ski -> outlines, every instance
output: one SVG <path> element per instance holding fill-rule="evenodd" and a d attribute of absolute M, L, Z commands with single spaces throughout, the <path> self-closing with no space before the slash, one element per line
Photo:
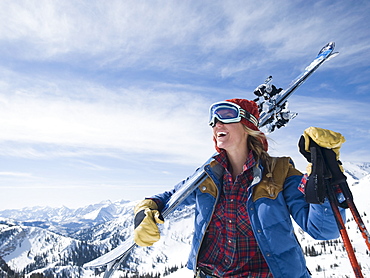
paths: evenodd
<path fill-rule="evenodd" d="M 272 83 L 272 78 L 271 76 L 266 79 L 265 83 L 257 87 L 255 94 L 259 97 L 255 100 L 259 106 L 261 113 L 259 124 L 260 127 L 267 127 L 267 133 L 273 132 L 277 126 L 279 128 L 286 125 L 289 120 L 293 118 L 290 114 L 289 119 L 285 119 L 284 122 L 279 121 L 279 114 L 286 113 L 287 100 L 298 87 L 327 60 L 338 53 L 333 53 L 335 42 L 330 42 L 323 47 L 315 58 L 305 69 L 299 76 L 295 78 L 285 90 L 276 88 Z M 218 164 L 211 166 L 213 158 L 212 157 L 196 170 L 194 174 L 182 182 L 181 186 L 177 190 L 171 197 L 166 207 L 162 212 L 164 219 L 179 206 L 197 187 L 201 185 L 208 175 L 212 175 L 212 171 L 218 170 L 213 167 L 219 167 Z M 134 242 L 132 235 L 122 243 L 122 244 L 103 255 L 85 264 L 84 267 L 89 268 L 107 267 L 103 277 L 109 278 L 137 245 Z"/>
<path fill-rule="evenodd" d="M 299 76 L 295 78 L 285 90 L 276 88 L 275 86 L 271 84 L 272 80 L 272 76 L 270 76 L 266 79 L 265 83 L 257 87 L 254 93 L 258 96 L 255 100 L 259 106 L 260 113 L 260 120 L 259 125 L 265 133 L 271 133 L 277 128 L 285 126 L 289 120 L 295 118 L 298 113 L 291 112 L 287 109 L 288 105 L 287 99 L 292 95 L 294 91 L 306 81 L 308 77 L 312 75 L 324 62 L 338 55 L 338 52 L 334 52 L 335 44 L 334 42 L 330 42 L 322 48 L 314 59 Z"/>
<path fill-rule="evenodd" d="M 200 167 L 196 170 L 194 174 L 183 181 L 181 186 L 171 197 L 168 203 L 162 212 L 162 216 L 165 218 L 179 206 L 197 187 L 201 185 L 208 176 L 212 174 L 211 168 L 215 167 L 219 167 L 219 165 L 213 166 L 213 167 L 209 165 L 214 158 L 210 158 Z M 107 265 L 106 271 L 103 277 L 106 278 L 110 277 L 117 268 L 124 260 L 127 256 L 137 245 L 134 243 L 133 236 L 131 236 L 127 239 L 120 245 L 114 249 L 92 261 L 85 264 L 84 267 L 92 268 L 96 268 Z"/>

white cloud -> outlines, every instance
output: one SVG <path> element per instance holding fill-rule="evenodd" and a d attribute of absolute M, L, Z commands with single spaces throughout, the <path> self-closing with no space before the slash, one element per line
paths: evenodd
<path fill-rule="evenodd" d="M 40 55 L 44 57 L 65 54 L 70 52 L 96 54 L 109 51 L 113 56 L 118 55 L 128 60 L 134 59 L 125 54 L 145 55 L 148 51 L 159 51 L 163 46 L 169 47 L 186 43 L 191 35 L 199 28 L 201 18 L 194 5 L 189 5 L 181 3 L 161 2 L 113 1 L 106 2 L 96 1 L 81 2 L 67 1 L 59 2 L 43 0 L 26 2 L 6 1 L 1 3 L 3 23 L 1 29 L 2 39 L 18 42 L 25 41 L 34 53 L 23 53 L 26 57 L 31 54 Z"/>
<path fill-rule="evenodd" d="M 305 159 L 299 154 L 297 143 L 305 128 L 312 126 L 328 129 L 341 133 L 346 139 L 341 149 L 341 159 L 344 161 L 370 161 L 370 152 L 364 143 L 370 139 L 370 118 L 368 115 L 368 103 L 360 102 L 356 100 L 345 100 L 320 97 L 308 97 L 297 94 L 290 99 L 290 110 L 299 112 L 298 116 L 294 119 L 285 127 L 269 135 L 275 142 L 271 144 L 271 154 L 281 156 L 292 156 L 301 170 L 304 170 L 307 163 Z"/>
<path fill-rule="evenodd" d="M 316 48 L 331 40 L 336 40 L 351 59 L 347 58 L 344 62 L 349 66 L 354 64 L 352 57 L 359 59 L 358 54 L 366 55 L 366 50 L 369 46 L 363 38 L 363 32 L 367 33 L 366 14 L 359 11 L 357 5 L 350 3 L 343 5 L 328 5 L 327 1 L 323 1 L 302 5 L 284 1 L 268 1 L 262 5 L 254 1 L 208 1 L 200 3 L 196 1 L 175 2 L 161 1 L 157 2 L 147 1 L 142 2 L 132 1 L 89 1 L 85 2 L 41 0 L 37 1 L 1 1 L 0 6 L 0 13 L 2 20 L 0 24 L 0 38 L 3 44 L 7 45 L 8 54 L 33 60 L 61 60 L 70 59 L 81 60 L 94 58 L 94 63 L 99 66 L 130 67 L 138 63 L 143 67 L 170 68 L 174 66 L 183 67 L 193 71 L 207 69 L 211 64 L 215 68 L 226 62 L 235 51 L 244 51 L 249 54 L 262 53 L 269 58 L 260 62 L 260 55 L 245 56 L 240 59 L 245 69 L 251 69 L 256 62 L 262 67 L 267 63 L 301 57 L 310 49 Z M 362 12 L 368 10 L 368 3 L 361 3 Z M 203 62 L 198 57 L 208 57 Z"/>
<path fill-rule="evenodd" d="M 38 150 L 29 146 L 45 144 L 45 146 L 56 145 L 56 149 L 70 147 L 75 149 L 82 148 L 80 154 L 89 149 L 97 149 L 96 154 L 117 150 L 129 153 L 158 153 L 170 155 L 177 154 L 184 157 L 199 156 L 204 156 L 211 137 L 211 132 L 207 124 L 207 112 L 209 105 L 208 101 L 197 95 L 167 88 L 163 91 L 146 90 L 135 88 L 113 91 L 106 88 L 94 89 L 86 84 L 79 84 L 80 94 L 75 96 L 67 92 L 59 95 L 54 93 L 64 89 L 56 86 L 55 91 L 48 93 L 40 91 L 5 92 L 0 95 L 0 108 L 1 126 L 0 141 L 3 142 L 3 147 L 8 146 L 15 147 L 6 142 L 15 142 L 23 145 L 22 149 L 29 154 L 34 155 L 43 150 L 48 153 L 47 147 Z M 193 149 L 199 146 L 205 151 L 191 155 L 188 150 Z M 16 154 L 19 150 L 7 153 Z M 58 154 L 54 149 L 51 153 Z M 66 150 L 60 153 L 65 154 Z"/>
<path fill-rule="evenodd" d="M 296 142 L 306 125 L 314 125 L 342 132 L 348 140 L 343 147 L 343 156 L 355 160 L 369 160 L 370 155 L 365 146 L 369 139 L 369 122 L 367 117 L 369 42 L 368 16 L 370 3 L 365 1 L 333 3 L 329 1 L 267 1 L 262 5 L 255 1 L 234 0 L 218 1 L 101 1 L 3 0 L 0 4 L 0 154 L 7 168 L 3 170 L 2 185 L 8 188 L 4 195 L 12 195 L 14 186 L 24 187 L 23 201 L 68 201 L 75 193 L 77 202 L 87 186 L 95 199 L 107 198 L 108 190 L 114 198 L 122 193 L 139 197 L 144 193 L 134 189 L 143 185 L 153 185 L 153 193 L 159 184 L 164 186 L 185 177 L 194 165 L 199 165 L 214 152 L 210 129 L 207 125 L 208 107 L 211 102 L 232 97 L 246 97 L 268 75 L 273 74 L 276 85 L 283 86 L 298 74 L 325 43 L 335 41 L 340 55 L 320 69 L 320 78 L 312 78 L 291 101 L 291 109 L 300 113 L 288 126 L 271 135 L 276 144 L 271 143 L 272 152 L 291 156 L 303 167 L 305 162 L 296 149 Z M 352 93 L 359 101 L 350 100 L 344 87 L 353 84 Z M 319 84 L 336 84 L 337 94 L 326 87 Z M 321 90 L 338 97 L 316 97 Z M 116 189 L 105 190 L 109 184 Z M 37 191 L 35 187 L 51 189 Z"/>
<path fill-rule="evenodd" d="M 0 172 L 0 176 L 11 177 L 32 177 L 32 174 L 28 173 L 16 172 Z"/>

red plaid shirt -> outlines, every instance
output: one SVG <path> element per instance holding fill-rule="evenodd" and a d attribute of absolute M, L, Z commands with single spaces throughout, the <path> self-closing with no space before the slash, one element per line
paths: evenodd
<path fill-rule="evenodd" d="M 248 196 L 247 190 L 253 179 L 253 166 L 257 164 L 251 151 L 243 168 L 243 172 L 237 176 L 235 181 L 233 182 L 231 173 L 228 170 L 228 161 L 226 153 L 223 151 L 214 158 L 226 169 L 223 179 L 223 186 L 220 193 L 220 198 L 217 204 L 212 218 L 204 239 L 199 256 L 198 267 L 205 267 L 212 271 L 213 275 L 220 277 L 231 277 L 235 278 L 244 277 L 264 278 L 268 277 L 272 277 L 267 264 L 258 246 L 251 227 L 246 205 Z"/>

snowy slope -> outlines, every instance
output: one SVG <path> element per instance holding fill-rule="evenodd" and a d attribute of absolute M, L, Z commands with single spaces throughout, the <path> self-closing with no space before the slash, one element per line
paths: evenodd
<path fill-rule="evenodd" d="M 325 242 L 314 240 L 308 235 L 304 233 L 297 227 L 296 233 L 304 251 L 307 248 L 314 249 L 318 255 L 314 256 L 306 255 L 308 267 L 312 273 L 312 277 L 354 277 L 353 271 L 346 252 L 343 248 L 342 240 Z M 354 200 L 360 214 L 366 226 L 370 231 L 370 220 L 369 216 L 370 212 L 370 205 L 368 201 L 370 194 L 370 168 L 368 163 L 344 163 L 345 168 L 350 171 L 346 174 L 350 188 L 354 196 Z M 172 242 L 168 245 L 162 240 L 153 246 L 150 251 L 134 252 L 133 257 L 137 258 L 132 266 L 133 268 L 146 273 L 161 273 L 161 267 L 155 263 L 158 256 L 158 250 L 167 247 L 165 254 L 172 254 L 177 257 L 178 266 L 183 265 L 186 260 L 186 254 L 189 249 L 185 247 L 178 249 L 176 244 Z M 351 240 L 355 250 L 357 258 L 362 267 L 364 277 L 370 277 L 370 256 L 365 243 L 349 210 L 347 210 L 347 217 L 348 221 L 346 225 Z M 185 268 L 181 268 L 167 277 L 173 278 L 176 277 L 193 277 L 192 271 L 190 271 Z M 175 229 L 181 229 L 188 233 L 192 228 L 192 220 L 188 222 L 181 222 L 179 227 L 174 227 L 177 223 L 171 223 L 171 227 Z M 114 277 L 118 277 L 125 272 L 117 272 Z M 162 238 L 166 236 L 166 229 L 163 234 Z M 187 226 L 182 228 L 182 224 Z M 169 259 L 164 262 L 169 263 Z"/>
<path fill-rule="evenodd" d="M 129 202 L 122 200 L 113 203 L 110 201 L 103 201 L 103 202 L 76 209 L 70 209 L 66 207 L 57 208 L 45 207 L 32 207 L 19 210 L 8 210 L 0 211 L 0 217 L 9 218 L 18 221 L 19 224 L 26 226 L 34 226 L 44 228 L 57 233 L 70 236 L 72 234 L 86 228 L 109 221 L 116 218 L 125 213 L 125 205 Z"/>
<path fill-rule="evenodd" d="M 53 273 L 54 277 L 102 277 L 103 268 L 98 270 L 82 269 L 82 264 L 112 249 L 122 242 L 133 232 L 133 208 L 136 202 L 105 202 L 74 210 L 66 208 L 52 209 L 48 208 L 26 209 L 15 212 L 16 220 L 9 219 L 11 215 L 6 211 L 8 218 L 0 218 L 0 255 L 10 268 L 18 270 L 26 269 L 29 274 L 37 272 Z M 123 266 L 130 271 L 116 271 L 115 277 L 139 273 L 166 274 L 171 278 L 178 277 L 192 277 L 192 272 L 184 268 L 189 253 L 193 230 L 194 213 L 192 207 L 188 207 L 183 210 L 174 212 L 161 227 L 161 240 L 152 247 L 146 248 L 136 248 Z M 324 242 L 314 240 L 297 230 L 297 234 L 303 249 L 314 250 L 317 256 L 311 256 L 312 252 L 306 256 L 308 265 L 314 277 L 353 277 L 353 272 L 350 264 L 341 242 Z M 355 202 L 366 226 L 370 229 L 369 219 L 370 207 L 368 200 L 370 193 L 370 168 L 368 163 L 344 163 L 347 173 L 349 185 L 354 196 Z M 363 268 L 364 277 L 370 277 L 370 256 L 366 249 L 364 240 L 359 232 L 349 210 L 347 210 L 348 221 L 346 225 L 351 239 L 355 248 L 358 260 Z M 79 223 L 84 222 L 83 228 L 77 230 L 64 228 L 71 223 Z M 44 225 L 46 215 L 53 220 L 53 226 Z M 103 215 L 100 220 L 95 222 L 99 215 Z M 0 216 L 5 215 L 3 211 Z M 63 225 L 58 222 L 58 218 Z M 28 225 L 32 222 L 33 226 Z"/>
<path fill-rule="evenodd" d="M 50 262 L 56 262 L 60 260 L 60 255 L 67 251 L 68 247 L 72 245 L 75 241 L 73 239 L 54 234 L 43 229 L 35 227 L 31 227 L 11 226 L 1 225 L 0 230 L 1 234 L 8 234 L 7 241 L 2 241 L 0 246 L 1 248 L 1 256 L 12 269 L 23 269 L 34 262 L 35 257 L 38 255 L 45 254 Z"/>

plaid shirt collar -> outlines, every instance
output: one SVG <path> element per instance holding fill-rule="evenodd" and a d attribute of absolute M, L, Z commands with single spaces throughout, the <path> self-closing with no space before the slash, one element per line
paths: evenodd
<path fill-rule="evenodd" d="M 222 166 L 228 171 L 229 165 L 229 163 L 226 151 L 222 149 L 220 153 L 214 156 L 214 159 Z M 246 161 L 243 166 L 243 172 L 244 172 L 254 167 L 256 164 L 257 163 L 254 157 L 253 151 L 251 150 L 250 150 L 247 157 Z"/>

